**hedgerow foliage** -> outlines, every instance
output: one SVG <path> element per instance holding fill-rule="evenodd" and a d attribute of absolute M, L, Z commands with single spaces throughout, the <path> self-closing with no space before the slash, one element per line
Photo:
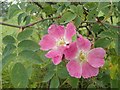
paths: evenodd
<path fill-rule="evenodd" d="M 8 3 L 9 2 L 1 2 L 2 8 L 2 15 L 0 12 L 2 24 L 2 37 L 2 42 L 0 48 L 2 49 L 1 53 L 2 57 L 2 87 L 5 88 L 120 88 L 119 84 L 120 76 L 119 68 L 120 60 L 119 34 L 120 34 L 119 30 L 120 26 L 119 18 L 120 14 L 120 7 L 119 2 L 15 2 L 17 3 L 12 2 Z M 91 41 L 94 48 L 101 47 L 106 51 L 105 62 L 104 67 L 100 68 L 98 76 L 87 79 L 81 78 L 75 78 L 70 76 L 66 68 L 66 61 L 64 60 L 58 65 L 53 65 L 52 60 L 45 57 L 46 51 L 40 50 L 39 42 L 44 35 L 48 33 L 48 28 L 51 24 L 55 24 L 62 25 L 66 26 L 69 22 L 73 22 L 75 24 L 77 32 L 85 37 Z M 77 36 L 75 36 L 72 38 L 75 42 Z"/>

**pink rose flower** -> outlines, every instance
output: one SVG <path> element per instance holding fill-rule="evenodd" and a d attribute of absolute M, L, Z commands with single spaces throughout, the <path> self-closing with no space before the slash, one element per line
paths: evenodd
<path fill-rule="evenodd" d="M 97 75 L 99 71 L 99 67 L 102 67 L 104 64 L 104 57 L 106 52 L 105 51 L 103 48 L 95 48 L 90 50 L 91 46 L 91 44 L 89 40 L 85 38 L 82 37 L 82 35 L 79 35 L 79 38 L 77 38 L 77 41 L 70 44 L 70 46 L 64 51 L 65 57 L 68 61 L 69 59 L 69 61 L 66 66 L 69 73 L 72 77 L 81 78 L 81 76 L 84 78 L 89 78 L 94 76 L 98 76 Z"/>
<path fill-rule="evenodd" d="M 41 45 L 41 50 L 46 50 L 44 51 L 50 50 L 45 56 L 48 58 L 52 58 L 52 60 L 55 65 L 59 64 L 62 60 L 63 54 L 64 51 L 67 46 L 67 44 L 71 43 L 72 42 L 72 38 L 76 33 L 76 28 L 73 23 L 72 24 L 71 22 L 67 24 L 66 29 L 64 26 L 60 25 L 52 24 L 48 29 L 48 34 L 44 36 L 43 37 L 41 41 L 39 43 L 40 47 Z"/>

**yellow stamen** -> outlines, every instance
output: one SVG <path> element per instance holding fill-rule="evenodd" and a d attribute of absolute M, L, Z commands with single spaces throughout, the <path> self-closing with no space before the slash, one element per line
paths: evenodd
<path fill-rule="evenodd" d="M 65 43 L 64 39 L 60 39 L 57 43 L 58 46 L 62 46 L 66 44 Z"/>
<path fill-rule="evenodd" d="M 80 52 L 79 57 L 80 62 L 81 61 L 85 61 L 86 59 L 86 57 L 84 53 L 82 52 Z"/>

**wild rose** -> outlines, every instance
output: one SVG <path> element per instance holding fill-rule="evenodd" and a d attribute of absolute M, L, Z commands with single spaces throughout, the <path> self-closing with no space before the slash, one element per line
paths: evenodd
<path fill-rule="evenodd" d="M 90 50 L 91 46 L 91 44 L 89 40 L 83 37 L 81 36 L 83 35 L 79 35 L 79 38 L 77 38 L 77 41 L 70 44 L 69 48 L 66 49 L 64 53 L 67 60 L 68 59 L 69 61 L 66 66 L 69 73 L 72 77 L 81 78 L 81 76 L 84 78 L 89 78 L 95 76 L 97 76 L 99 71 L 99 67 L 102 67 L 104 65 L 104 61 L 105 51 L 103 48 L 95 48 Z"/>
<path fill-rule="evenodd" d="M 64 26 L 60 25 L 52 24 L 48 29 L 48 34 L 44 36 L 43 37 L 41 41 L 39 43 L 40 47 L 41 45 L 41 50 L 46 50 L 44 51 L 50 50 L 45 56 L 48 58 L 52 58 L 52 60 L 55 65 L 59 64 L 62 60 L 63 53 L 68 44 L 72 42 L 72 38 L 76 33 L 76 28 L 72 22 L 71 22 L 67 24 L 66 29 Z"/>

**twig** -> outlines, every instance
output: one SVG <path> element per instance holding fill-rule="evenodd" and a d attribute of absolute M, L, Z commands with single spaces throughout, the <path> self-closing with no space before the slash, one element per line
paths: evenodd
<path fill-rule="evenodd" d="M 17 28 L 21 28 L 22 30 L 28 27 L 30 27 L 40 22 L 42 22 L 46 20 L 54 19 L 61 18 L 61 16 L 57 16 L 59 17 L 53 17 L 40 20 L 37 21 L 33 23 L 26 25 L 22 26 L 16 25 L 12 25 L 7 23 L 1 22 L 0 23 L 2 25 L 13 27 Z"/>
<path fill-rule="evenodd" d="M 107 23 L 101 21 L 101 24 L 104 25 L 105 24 L 115 28 L 120 28 L 120 26 L 117 26 Z M 96 23 L 100 23 L 99 22 L 93 21 L 84 21 L 81 23 L 94 23 L 92 24 Z"/>
<path fill-rule="evenodd" d="M 51 18 L 43 19 L 30 24 L 24 26 L 21 28 L 26 28 L 34 25 L 40 22 L 42 22 L 46 20 L 54 19 L 57 18 L 61 18 L 59 17 L 53 17 Z"/>
<path fill-rule="evenodd" d="M 2 22 L 0 22 L 1 25 L 10 26 L 10 27 L 21 28 L 22 26 L 17 25 L 13 25 Z"/>

